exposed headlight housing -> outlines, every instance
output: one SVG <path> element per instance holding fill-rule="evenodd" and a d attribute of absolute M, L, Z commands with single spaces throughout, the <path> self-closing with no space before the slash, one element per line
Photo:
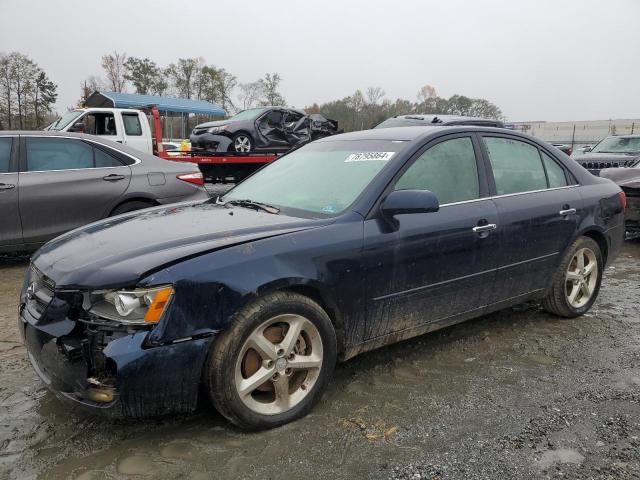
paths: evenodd
<path fill-rule="evenodd" d="M 207 132 L 210 133 L 217 133 L 223 131 L 227 129 L 227 125 L 223 125 L 221 126 L 214 126 L 207 129 Z"/>
<path fill-rule="evenodd" d="M 165 312 L 174 294 L 173 286 L 157 286 L 159 287 L 143 288 L 132 290 L 124 290 L 92 292 L 90 296 L 91 305 L 89 312 L 99 317 L 124 324 L 135 325 L 147 325 L 157 323 Z"/>

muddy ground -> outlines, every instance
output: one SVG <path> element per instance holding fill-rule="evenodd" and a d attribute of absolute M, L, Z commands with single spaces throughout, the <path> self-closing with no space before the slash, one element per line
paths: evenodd
<path fill-rule="evenodd" d="M 225 478 L 287 479 L 398 478 L 408 479 L 527 478 L 640 478 L 640 241 L 628 242 L 614 265 L 607 270 L 599 301 L 586 317 L 571 320 L 559 319 L 542 312 L 536 305 L 521 306 L 357 357 L 338 367 L 329 391 L 309 416 L 285 427 L 262 433 L 246 434 L 234 428 L 206 405 L 193 415 L 134 421 L 112 421 L 77 411 L 60 402 L 41 385 L 28 363 L 16 326 L 17 297 L 27 260 L 0 260 L 0 478 L 96 479 L 156 477 L 194 479 Z"/>

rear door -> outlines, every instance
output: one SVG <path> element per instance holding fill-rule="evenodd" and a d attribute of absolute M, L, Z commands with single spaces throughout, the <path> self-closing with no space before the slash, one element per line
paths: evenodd
<path fill-rule="evenodd" d="M 24 243 L 41 243 L 67 231 L 105 217 L 117 203 L 128 187 L 131 175 L 130 168 L 108 153 L 108 149 L 96 147 L 94 143 L 75 138 L 22 136 L 19 209 L 22 220 Z"/>
<path fill-rule="evenodd" d="M 498 251 L 496 207 L 489 197 L 485 174 L 477 139 L 471 133 L 443 137 L 430 144 L 411 161 L 392 186 L 392 190 L 413 189 L 431 190 L 439 198 L 440 208 L 438 212 L 417 214 L 397 215 L 398 227 L 392 230 L 378 217 L 366 219 L 364 227 L 364 263 L 366 270 L 367 338 L 371 339 L 391 333 L 420 327 L 464 313 L 481 312 L 492 291 Z"/>
<path fill-rule="evenodd" d="M 493 174 L 489 176 L 490 186 L 494 195 L 493 200 L 497 208 L 499 220 L 500 255 L 492 303 L 514 299 L 546 288 L 560 261 L 560 256 L 574 236 L 583 213 L 583 202 L 572 176 L 561 163 L 534 143 L 521 138 L 492 133 L 482 135 L 482 143 L 488 169 Z"/>
<path fill-rule="evenodd" d="M 18 208 L 19 178 L 17 171 L 17 137 L 7 136 L 2 136 L 0 139 L 0 247 L 18 244 L 22 243 L 22 236 L 20 220 Z"/>

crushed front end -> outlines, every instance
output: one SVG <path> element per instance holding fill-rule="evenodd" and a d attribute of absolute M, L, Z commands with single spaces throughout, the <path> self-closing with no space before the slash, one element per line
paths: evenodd
<path fill-rule="evenodd" d="M 196 407 L 200 381 L 201 369 L 206 357 L 211 337 L 181 339 L 163 344 L 149 342 L 149 334 L 155 325 L 125 324 L 95 313 L 96 309 L 91 305 L 88 292 L 61 288 L 32 265 L 27 273 L 21 294 L 19 310 L 20 328 L 33 368 L 41 379 L 58 397 L 112 416 L 144 416 L 191 411 Z M 170 315 L 172 305 L 168 304 L 163 314 Z"/>

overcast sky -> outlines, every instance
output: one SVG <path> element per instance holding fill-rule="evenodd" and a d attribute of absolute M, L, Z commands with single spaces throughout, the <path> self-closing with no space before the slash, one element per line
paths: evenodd
<path fill-rule="evenodd" d="M 389 99 L 414 98 L 421 85 L 432 84 L 440 96 L 458 94 L 485 98 L 498 105 L 509 120 L 578 120 L 640 117 L 640 0 L 397 0 L 389 1 L 367 0 L 316 1 L 292 0 L 199 1 L 193 0 L 105 0 L 101 2 L 82 0 L 0 0 L 0 52 L 18 51 L 33 58 L 59 86 L 58 111 L 63 111 L 79 99 L 81 82 L 89 75 L 101 74 L 100 56 L 115 49 L 136 57 L 149 57 L 163 67 L 181 57 L 203 56 L 207 62 L 226 69 L 243 82 L 256 80 L 267 72 L 279 72 L 282 78 L 282 92 L 290 105 L 298 107 L 344 97 L 369 86 L 381 86 Z"/>

